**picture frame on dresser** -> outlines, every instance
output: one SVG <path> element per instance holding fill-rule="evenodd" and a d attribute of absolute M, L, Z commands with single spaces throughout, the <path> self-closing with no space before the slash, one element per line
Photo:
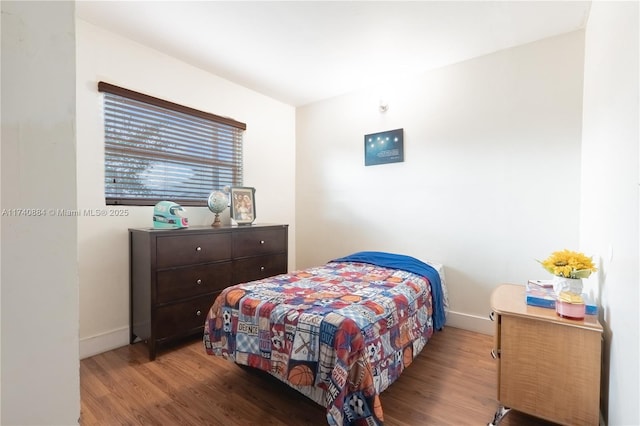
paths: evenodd
<path fill-rule="evenodd" d="M 230 214 L 232 219 L 239 225 L 250 225 L 255 221 L 256 215 L 255 192 L 256 191 L 254 187 L 230 187 Z"/>

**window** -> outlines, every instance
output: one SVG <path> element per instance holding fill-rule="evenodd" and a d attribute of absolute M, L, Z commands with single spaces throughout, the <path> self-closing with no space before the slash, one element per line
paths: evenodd
<path fill-rule="evenodd" d="M 163 100 L 99 81 L 98 90 L 104 94 L 105 152 L 105 197 L 107 205 L 155 205 L 158 201 L 166 200 L 189 206 L 206 206 L 206 199 L 211 191 L 226 186 L 242 186 L 242 136 L 247 124 Z"/>

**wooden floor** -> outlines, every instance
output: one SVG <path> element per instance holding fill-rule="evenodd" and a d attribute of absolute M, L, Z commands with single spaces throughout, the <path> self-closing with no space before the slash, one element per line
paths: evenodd
<path fill-rule="evenodd" d="M 200 340 L 192 340 L 159 353 L 155 361 L 149 362 L 144 343 L 139 343 L 81 360 L 81 425 L 222 425 L 226 426 L 267 425 L 327 425 L 324 409 L 272 377 L 254 370 L 242 368 L 229 361 L 206 354 Z M 496 407 L 496 361 L 490 357 L 493 337 L 449 327 L 434 335 L 420 354 L 397 381 L 381 394 L 385 426 L 400 425 L 412 426 L 427 425 L 485 425 L 492 420 Z M 500 426 L 546 426 L 552 424 L 512 411 L 501 421 Z"/>

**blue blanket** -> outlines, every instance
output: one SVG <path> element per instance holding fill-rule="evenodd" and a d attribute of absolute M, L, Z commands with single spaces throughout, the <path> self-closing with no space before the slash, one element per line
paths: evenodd
<path fill-rule="evenodd" d="M 427 278 L 430 282 L 432 291 L 434 328 L 440 330 L 444 327 L 446 319 L 443 295 L 439 273 L 431 266 L 419 260 L 409 256 L 383 252 L 365 251 L 361 251 L 332 261 L 337 262 L 359 262 L 372 264 L 383 267 L 405 270 Z"/>

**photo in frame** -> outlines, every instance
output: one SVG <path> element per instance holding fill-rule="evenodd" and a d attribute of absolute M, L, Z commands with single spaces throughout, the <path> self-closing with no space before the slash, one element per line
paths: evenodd
<path fill-rule="evenodd" d="M 403 128 L 365 135 L 364 140 L 365 166 L 384 164 L 404 161 L 403 138 Z"/>
<path fill-rule="evenodd" d="M 239 225 L 251 225 L 254 221 L 256 217 L 255 192 L 255 188 L 251 187 L 230 187 L 230 214 L 232 219 Z"/>

